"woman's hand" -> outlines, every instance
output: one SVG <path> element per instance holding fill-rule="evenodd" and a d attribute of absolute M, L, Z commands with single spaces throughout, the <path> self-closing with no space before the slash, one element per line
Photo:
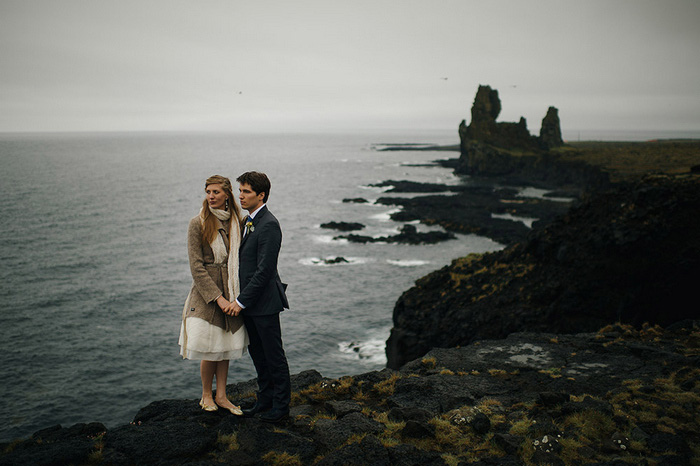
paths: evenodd
<path fill-rule="evenodd" d="M 223 296 L 219 296 L 216 301 L 217 304 L 222 310 L 225 314 L 231 315 L 233 305 L 232 304 L 232 303 L 225 299 Z"/>

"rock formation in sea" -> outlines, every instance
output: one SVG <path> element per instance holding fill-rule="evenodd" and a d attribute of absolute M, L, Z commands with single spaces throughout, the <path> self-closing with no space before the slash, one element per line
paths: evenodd
<path fill-rule="evenodd" d="M 480 176 L 494 176 L 510 178 L 514 182 L 525 180 L 529 183 L 549 187 L 577 186 L 587 188 L 598 188 L 606 186 L 609 182 L 608 175 L 595 168 L 582 162 L 561 159 L 556 149 L 563 145 L 558 111 L 554 106 L 549 108 L 543 120 L 539 136 L 530 135 L 526 121 L 522 116 L 518 123 L 496 121 L 501 109 L 501 103 L 497 91 L 488 86 L 481 85 L 478 89 L 471 111 L 472 118 L 469 126 L 464 119 L 459 125 L 460 149 L 460 156 L 455 173 Z"/>
<path fill-rule="evenodd" d="M 377 243 L 379 242 L 405 244 L 434 244 L 456 238 L 455 235 L 449 232 L 440 231 L 418 232 L 416 226 L 409 224 L 404 224 L 401 228 L 398 234 L 389 236 L 375 237 L 353 234 L 336 236 L 334 239 L 345 239 L 351 242 L 358 243 Z"/>
<path fill-rule="evenodd" d="M 561 133 L 560 122 L 558 115 L 558 110 L 554 107 L 549 107 L 548 111 L 542 122 L 539 139 L 541 147 L 548 149 L 561 146 L 564 144 Z"/>
<path fill-rule="evenodd" d="M 418 280 L 415 286 L 402 294 L 395 306 L 391 334 L 387 342 L 388 367 L 395 368 L 422 356 L 433 348 L 464 346 L 478 340 L 503 338 L 511 333 L 524 331 L 566 333 L 591 331 L 616 321 L 637 325 L 648 322 L 666 325 L 688 318 L 700 318 L 695 287 L 700 268 L 700 178 L 696 175 L 671 176 L 650 175 L 639 181 L 590 195 L 550 224 L 531 233 L 527 240 L 497 252 L 464 257 Z"/>

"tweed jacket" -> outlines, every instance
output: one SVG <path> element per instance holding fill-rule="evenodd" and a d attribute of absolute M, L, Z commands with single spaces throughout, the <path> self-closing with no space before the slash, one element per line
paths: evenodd
<path fill-rule="evenodd" d="M 185 317 L 197 317 L 205 320 L 211 324 L 233 333 L 240 328 L 243 322 L 241 317 L 227 316 L 216 303 L 216 299 L 221 296 L 230 301 L 229 293 L 227 284 L 229 271 L 226 263 L 215 265 L 213 252 L 209 244 L 202 244 L 202 226 L 200 217 L 198 215 L 191 219 L 189 223 L 187 240 L 189 261 L 193 282 L 185 311 Z M 223 223 L 219 222 L 219 228 L 227 231 Z M 238 228 L 234 224 L 232 228 Z"/>
<path fill-rule="evenodd" d="M 251 317 L 278 313 L 289 307 L 285 291 L 287 286 L 282 283 L 277 268 L 278 258 L 282 240 L 282 232 L 278 221 L 265 205 L 253 219 L 253 231 L 249 232 L 241 241 L 239 252 L 239 272 L 241 292 L 237 300 L 244 306 L 243 315 Z"/>

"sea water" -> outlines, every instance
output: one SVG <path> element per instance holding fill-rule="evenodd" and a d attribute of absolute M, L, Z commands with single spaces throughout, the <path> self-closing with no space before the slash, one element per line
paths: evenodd
<path fill-rule="evenodd" d="M 287 288 L 291 310 L 282 314 L 283 338 L 292 374 L 312 368 L 331 378 L 384 368 L 384 344 L 389 335 L 395 301 L 415 280 L 463 255 L 500 249 L 501 245 L 481 236 L 467 235 L 436 245 L 355 244 L 333 238 L 343 233 L 319 227 L 330 220 L 365 223 L 364 235 L 382 236 L 395 234 L 402 225 L 388 219 L 394 208 L 372 203 L 387 190 L 368 186 L 391 178 L 437 183 L 460 183 L 450 170 L 429 164 L 432 160 L 458 156 L 449 152 L 382 152 L 375 149 L 393 143 L 458 144 L 454 131 L 419 134 L 293 135 L 247 134 L 0 134 L 0 275 L 0 355 L 0 440 L 7 441 L 53 425 L 97 421 L 111 427 L 129 422 L 140 408 L 155 400 L 197 398 L 201 392 L 197 361 L 182 360 L 177 343 L 183 304 L 191 284 L 186 248 L 186 224 L 201 208 L 205 178 L 220 173 L 233 179 L 246 170 L 265 171 L 273 182 L 268 206 L 281 223 L 284 238 L 278 268 Z M 230 364 L 229 384 L 256 377 L 248 355 Z M 343 198 L 367 198 L 367 204 L 342 203 Z M 329 265 L 322 260 L 340 256 L 348 262 Z"/>
<path fill-rule="evenodd" d="M 355 244 L 333 238 L 342 233 L 320 228 L 321 223 L 332 221 L 360 222 L 367 226 L 360 234 L 379 236 L 394 235 L 403 224 L 389 220 L 396 208 L 372 203 L 380 196 L 396 196 L 368 185 L 390 179 L 438 183 L 469 182 L 430 162 L 459 155 L 451 152 L 412 151 L 382 152 L 376 149 L 399 143 L 455 145 L 459 142 L 455 131 L 345 134 L 0 134 L 0 356 L 0 442 L 23 436 L 52 425 L 97 421 L 111 427 L 129 422 L 140 408 L 153 401 L 170 398 L 197 399 L 201 391 L 197 362 L 181 359 L 177 342 L 183 303 L 191 284 L 186 248 L 186 226 L 202 205 L 204 179 L 215 173 L 233 178 L 248 170 L 266 171 L 272 180 L 269 208 L 281 222 L 284 237 L 278 269 L 288 288 L 291 310 L 282 314 L 283 338 L 292 374 L 312 368 L 331 378 L 384 368 L 384 346 L 392 325 L 392 311 L 397 298 L 422 276 L 465 254 L 498 250 L 503 246 L 477 235 L 457 235 L 457 239 L 434 245 Z M 568 132 L 568 139 L 629 140 L 700 137 L 699 132 L 582 132 Z M 231 363 L 229 383 L 249 380 L 256 375 L 248 355 Z M 367 204 L 342 203 L 343 198 L 367 198 Z M 522 196 L 542 196 L 536 189 L 521 189 Z M 342 257 L 348 262 L 327 265 L 323 259 Z M 527 224 L 535 219 L 509 218 Z"/>

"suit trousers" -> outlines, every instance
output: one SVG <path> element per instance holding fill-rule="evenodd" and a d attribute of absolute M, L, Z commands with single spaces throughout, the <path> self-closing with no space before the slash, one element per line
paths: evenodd
<path fill-rule="evenodd" d="M 249 352 L 257 372 L 258 392 L 258 403 L 264 406 L 270 406 L 274 409 L 288 410 L 291 397 L 291 387 L 289 369 L 281 337 L 281 331 L 279 313 L 269 315 L 253 316 L 243 316 L 245 325 L 249 336 Z"/>

